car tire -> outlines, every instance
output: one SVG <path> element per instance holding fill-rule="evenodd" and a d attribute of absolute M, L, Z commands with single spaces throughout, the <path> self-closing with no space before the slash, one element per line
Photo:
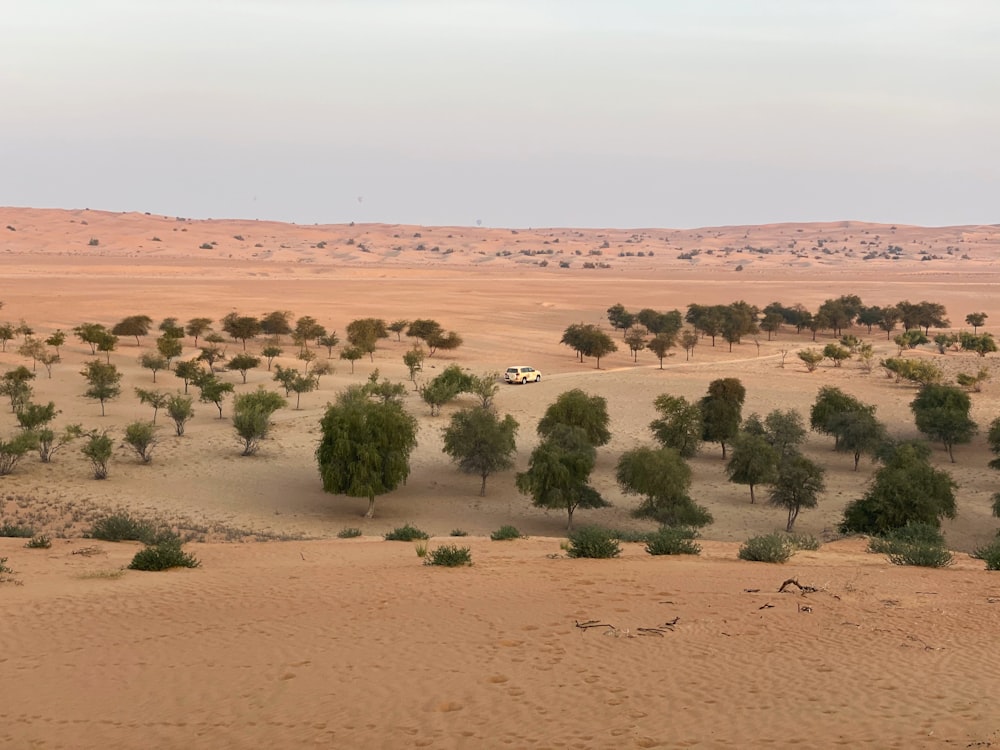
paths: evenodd
<path fill-rule="evenodd" d="M 536 375 L 534 383 L 538 383 L 541 381 L 541 377 L 540 375 Z"/>

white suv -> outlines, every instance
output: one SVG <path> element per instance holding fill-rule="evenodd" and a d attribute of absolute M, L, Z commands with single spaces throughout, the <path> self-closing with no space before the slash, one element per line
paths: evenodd
<path fill-rule="evenodd" d="M 507 383 L 522 384 L 530 382 L 540 382 L 542 375 L 540 371 L 528 366 L 517 366 L 510 367 L 505 371 L 504 378 Z"/>

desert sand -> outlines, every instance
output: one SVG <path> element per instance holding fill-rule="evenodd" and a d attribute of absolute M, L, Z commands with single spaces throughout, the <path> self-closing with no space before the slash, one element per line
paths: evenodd
<path fill-rule="evenodd" d="M 0 677 L 7 688 L 0 714 L 0 743 L 9 747 L 759 747 L 984 747 L 1000 741 L 1000 715 L 991 704 L 997 686 L 1000 582 L 967 553 L 992 539 L 1000 522 L 989 512 L 996 481 L 983 435 L 956 449 L 956 464 L 937 446 L 933 460 L 958 480 L 958 517 L 942 526 L 957 562 L 945 570 L 901 569 L 866 551 L 864 539 L 838 539 L 835 528 L 845 504 L 863 493 L 874 466 L 832 451 L 831 440 L 811 433 L 804 451 L 828 470 L 819 508 L 803 510 L 795 529 L 828 542 L 782 566 L 737 561 L 739 542 L 784 527 L 784 514 L 727 481 L 718 446 L 705 446 L 693 461 L 693 497 L 715 515 L 697 559 L 653 558 L 631 543 L 618 561 L 570 560 L 560 550 L 566 515 L 534 508 L 514 489 L 513 471 L 493 476 L 480 499 L 478 478 L 460 474 L 441 451 L 441 431 L 461 399 L 433 418 L 412 389 L 405 402 L 421 426 L 407 484 L 377 501 L 375 519 L 362 519 L 368 501 L 324 494 L 313 458 L 321 413 L 338 391 L 373 372 L 406 383 L 406 337 L 381 341 L 373 361 L 341 362 L 296 409 L 283 409 L 258 456 L 241 458 L 229 421 L 203 403 L 181 439 L 165 428 L 149 466 L 119 447 L 107 481 L 94 481 L 85 458 L 71 445 L 47 465 L 30 456 L 3 483 L 0 521 L 29 522 L 54 538 L 48 550 L 27 550 L 19 539 L 0 539 L 13 580 L 0 585 Z M 629 515 L 637 503 L 614 485 L 614 466 L 621 452 L 651 442 L 652 399 L 665 392 L 698 398 L 717 377 L 740 377 L 748 391 L 744 414 L 792 407 L 806 414 L 820 385 L 833 384 L 873 404 L 896 437 L 918 437 L 908 405 L 916 391 L 851 363 L 807 373 L 793 353 L 812 337 L 786 330 L 732 347 L 702 341 L 690 361 L 678 350 L 660 367 L 650 352 L 633 359 L 625 346 L 595 367 L 558 342 L 571 322 L 605 324 L 608 306 L 685 310 L 687 304 L 800 302 L 813 310 L 826 298 L 857 293 L 867 305 L 926 300 L 944 303 L 956 332 L 970 312 L 987 312 L 987 331 L 1000 320 L 1000 226 L 915 228 L 847 222 L 680 230 L 512 229 L 378 225 L 309 226 L 101 212 L 0 208 L 1 320 L 24 321 L 40 335 L 91 321 L 112 325 L 129 314 L 180 318 L 290 310 L 340 333 L 355 317 L 433 318 L 464 336 L 464 346 L 426 360 L 424 379 L 452 362 L 480 373 L 528 363 L 545 373 L 540 385 L 501 388 L 496 407 L 519 420 L 517 470 L 525 469 L 543 410 L 563 391 L 578 387 L 608 399 L 613 439 L 599 450 L 594 484 L 614 506 L 577 514 L 577 520 L 630 529 L 652 528 Z M 82 396 L 89 347 L 70 336 L 50 379 L 39 365 L 34 398 L 62 409 L 56 425 L 74 422 L 120 435 L 126 423 L 153 416 L 132 390 L 155 385 L 136 357 L 153 343 L 123 339 L 110 359 L 125 373 L 122 397 L 101 408 Z M 203 539 L 186 545 L 203 566 L 164 573 L 121 572 L 138 547 L 82 538 L 93 514 L 118 506 L 166 519 Z M 381 534 L 408 521 L 433 534 L 432 548 L 462 528 L 475 565 L 454 571 L 423 566 L 412 544 L 382 541 Z M 988 366 L 994 377 L 972 400 L 981 431 L 1000 413 L 996 358 L 924 348 L 906 355 L 933 358 L 950 374 Z M 239 391 L 277 384 L 261 369 L 224 375 Z M 855 329 L 883 357 L 897 353 L 883 332 Z M 489 532 L 510 523 L 531 538 L 491 543 Z M 26 363 L 12 340 L 0 357 L 4 370 Z M 790 577 L 819 590 L 806 594 L 776 591 Z M 160 371 L 155 387 L 174 391 L 181 381 Z M 11 435 L 17 422 L 0 411 L 0 435 Z M 347 526 L 364 531 L 360 539 L 335 538 Z"/>

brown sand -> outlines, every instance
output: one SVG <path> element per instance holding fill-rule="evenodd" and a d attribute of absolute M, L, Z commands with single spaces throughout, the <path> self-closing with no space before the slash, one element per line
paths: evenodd
<path fill-rule="evenodd" d="M 405 341 L 382 342 L 373 362 L 344 363 L 294 410 L 283 410 L 258 457 L 240 458 L 229 423 L 201 404 L 185 438 L 164 434 L 151 465 L 141 465 L 121 447 L 106 482 L 92 481 L 84 458 L 72 446 L 46 466 L 30 456 L 4 483 L 3 520 L 43 519 L 55 542 L 50 550 L 26 550 L 18 539 L 0 539 L 0 552 L 23 585 L 2 584 L 0 743 L 13 747 L 522 747 L 983 746 L 1000 741 L 1000 720 L 990 701 L 998 685 L 996 633 L 1000 583 L 965 554 L 947 571 L 900 569 L 864 552 L 864 540 L 835 541 L 780 566 L 736 562 L 737 541 L 783 527 L 783 514 L 727 482 L 717 449 L 707 445 L 694 461 L 694 496 L 716 516 L 700 559 L 651 559 L 635 544 L 617 561 L 575 561 L 559 556 L 565 516 L 532 508 L 513 488 L 513 471 L 493 477 L 481 499 L 477 479 L 459 474 L 441 452 L 440 431 L 460 402 L 433 419 L 414 393 L 406 400 L 421 426 L 407 486 L 378 500 L 376 519 L 361 519 L 367 502 L 322 493 L 312 455 L 322 408 L 346 384 L 361 382 L 374 369 L 403 381 Z M 844 223 L 689 230 L 517 230 L 383 226 L 306 227 L 249 221 L 191 221 L 137 214 L 0 208 L 3 319 L 24 320 L 41 335 L 91 320 L 111 325 L 130 313 L 181 318 L 290 309 L 340 332 L 354 317 L 434 318 L 466 339 L 460 350 L 428 360 L 426 377 L 453 361 L 480 373 L 524 362 L 543 370 L 541 385 L 502 388 L 497 407 L 520 421 L 517 469 L 525 467 L 539 416 L 560 392 L 576 386 L 608 398 L 614 437 L 600 452 L 594 483 L 615 506 L 579 514 L 580 521 L 643 529 L 612 477 L 621 452 L 651 441 L 652 400 L 663 391 L 697 398 L 714 377 L 739 376 L 748 389 L 746 413 L 793 407 L 806 412 L 820 384 L 833 383 L 877 406 L 894 435 L 916 437 L 908 405 L 914 391 L 851 364 L 807 374 L 793 355 L 779 368 L 780 352 L 810 345 L 809 335 L 783 331 L 773 342 L 699 345 L 690 363 L 680 351 L 660 370 L 649 352 L 633 363 L 625 347 L 596 369 L 557 342 L 572 321 L 603 323 L 610 304 L 684 310 L 688 303 L 799 301 L 813 309 L 827 297 L 856 292 L 868 305 L 927 299 L 945 303 L 956 331 L 973 310 L 1000 320 L 998 227 L 918 228 Z M 158 575 L 117 571 L 136 547 L 98 543 L 99 555 L 72 554 L 92 542 L 78 538 L 92 509 L 120 505 L 205 527 L 208 540 L 222 540 L 228 527 L 310 537 L 310 541 L 190 544 L 204 567 Z M 154 387 L 134 341 L 122 340 L 112 359 L 125 373 L 123 396 L 106 410 L 84 399 L 79 369 L 91 353 L 73 337 L 49 379 L 40 368 L 35 399 L 56 401 L 60 420 L 113 430 L 152 413 L 133 396 L 133 387 Z M 956 450 L 956 465 L 938 448 L 934 460 L 959 480 L 959 517 L 943 526 L 951 546 L 965 553 L 992 539 L 990 454 L 981 436 Z M 828 439 L 812 435 L 805 451 L 828 468 L 827 493 L 798 519 L 797 531 L 829 539 L 845 504 L 862 493 L 873 468 L 832 452 Z M 455 527 L 469 531 L 475 566 L 458 571 L 423 567 L 411 544 L 380 542 L 382 532 L 409 521 L 443 538 Z M 925 352 L 952 373 L 976 371 L 985 362 L 970 354 Z M 998 383 L 974 396 L 974 416 L 983 428 L 997 415 Z M 510 543 L 489 542 L 488 532 L 510 522 L 533 538 Z M 776 591 L 791 576 L 821 590 L 804 596 Z M 25 363 L 14 341 L 0 357 L 4 369 Z M 238 391 L 271 384 L 268 373 L 258 369 Z M 868 336 L 883 357 L 896 352 L 879 332 Z M 360 541 L 333 538 L 347 525 L 364 529 Z M 156 387 L 175 390 L 181 381 L 161 371 Z M 639 634 L 678 616 L 673 632 Z M 579 630 L 573 623 L 593 619 L 616 627 Z M 901 259 L 862 256 L 900 246 Z M 2 435 L 15 429 L 10 413 L 0 417 Z"/>

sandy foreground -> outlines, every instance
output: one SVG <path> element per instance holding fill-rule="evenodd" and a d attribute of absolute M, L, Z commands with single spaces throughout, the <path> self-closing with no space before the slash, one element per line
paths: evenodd
<path fill-rule="evenodd" d="M 795 530 L 831 541 L 780 566 L 738 562 L 738 542 L 784 526 L 784 515 L 727 481 L 717 446 L 706 446 L 693 461 L 695 498 L 715 514 L 698 559 L 654 558 L 632 543 L 618 561 L 569 560 L 559 547 L 566 517 L 534 508 L 514 488 L 513 471 L 489 478 L 486 497 L 442 455 L 440 432 L 461 401 L 432 419 L 414 391 L 406 400 L 421 426 L 407 486 L 378 500 L 375 520 L 361 519 L 368 502 L 323 494 L 313 458 L 319 418 L 337 392 L 373 372 L 405 382 L 404 339 L 383 341 L 372 362 L 333 360 L 337 370 L 295 408 L 279 411 L 273 435 L 254 458 L 240 458 L 229 422 L 203 403 L 181 439 L 165 428 L 149 466 L 120 447 L 106 482 L 93 481 L 84 457 L 71 445 L 46 466 L 31 456 L 0 483 L 0 521 L 32 523 L 54 538 L 50 550 L 26 550 L 22 540 L 0 538 L 0 555 L 15 572 L 0 588 L 1 746 L 12 747 L 785 747 L 984 747 L 1000 742 L 1000 715 L 992 701 L 999 685 L 1000 580 L 965 553 L 993 539 L 998 523 L 989 512 L 997 478 L 983 436 L 957 449 L 955 465 L 939 447 L 934 460 L 958 480 L 959 517 L 943 526 L 957 564 L 939 571 L 898 568 L 865 551 L 865 540 L 835 538 L 843 505 L 863 493 L 873 467 L 832 451 L 829 439 L 811 434 L 805 452 L 827 468 L 827 489 L 818 508 L 803 511 Z M 746 413 L 793 407 L 806 414 L 820 384 L 834 384 L 872 404 L 895 436 L 917 437 L 908 405 L 915 392 L 854 364 L 806 373 L 793 352 L 814 342 L 793 331 L 736 345 L 700 343 L 691 362 L 676 352 L 661 369 L 648 351 L 633 362 L 626 346 L 594 367 L 557 342 L 570 322 L 605 323 L 608 306 L 685 310 L 686 304 L 800 302 L 813 309 L 826 298 L 854 292 L 870 305 L 927 299 L 945 304 L 955 331 L 969 312 L 988 312 L 987 331 L 1000 319 L 1000 230 L 996 227 L 891 227 L 853 222 L 687 230 L 472 229 L 383 226 L 306 227 L 249 221 L 198 221 L 140 214 L 0 208 L 0 320 L 25 321 L 41 336 L 91 320 L 111 325 L 129 314 L 187 318 L 288 309 L 340 332 L 356 317 L 434 318 L 466 339 L 462 348 L 426 361 L 426 379 L 451 362 L 481 373 L 529 363 L 545 373 L 540 385 L 501 388 L 497 408 L 519 420 L 517 470 L 525 469 L 540 415 L 561 392 L 576 387 L 607 398 L 614 439 L 600 451 L 593 482 L 614 507 L 578 513 L 579 521 L 642 530 L 612 475 L 621 452 L 651 442 L 652 399 L 665 391 L 697 399 L 715 377 L 739 377 L 748 389 Z M 153 341 L 122 340 L 110 359 L 125 373 L 122 397 L 101 408 L 82 397 L 89 348 L 70 336 L 49 379 L 39 365 L 35 401 L 53 400 L 62 411 L 57 422 L 113 431 L 152 414 L 134 395 L 134 387 L 177 390 L 182 383 L 169 372 L 152 377 L 135 360 Z M 138 547 L 81 538 L 94 513 L 120 506 L 175 522 L 207 541 L 188 544 L 203 567 L 160 574 L 121 572 Z M 432 533 L 432 548 L 462 528 L 476 564 L 456 571 L 424 567 L 411 544 L 382 542 L 382 533 L 407 521 Z M 994 378 L 974 398 L 973 415 L 983 430 L 1000 412 L 996 359 L 928 349 L 906 355 L 933 358 L 951 374 L 989 368 Z M 262 370 L 222 375 L 240 390 L 276 386 Z M 530 539 L 491 543 L 487 534 L 503 524 L 515 524 Z M 855 330 L 885 357 L 897 353 L 883 332 Z M 26 363 L 13 340 L 0 358 L 4 370 Z M 789 577 L 818 591 L 777 593 Z M 0 435 L 11 435 L 17 422 L 0 409 Z M 345 526 L 363 529 L 361 539 L 336 539 Z M 301 367 L 288 341 L 282 364 Z M 184 357 L 199 353 L 188 338 Z"/>

